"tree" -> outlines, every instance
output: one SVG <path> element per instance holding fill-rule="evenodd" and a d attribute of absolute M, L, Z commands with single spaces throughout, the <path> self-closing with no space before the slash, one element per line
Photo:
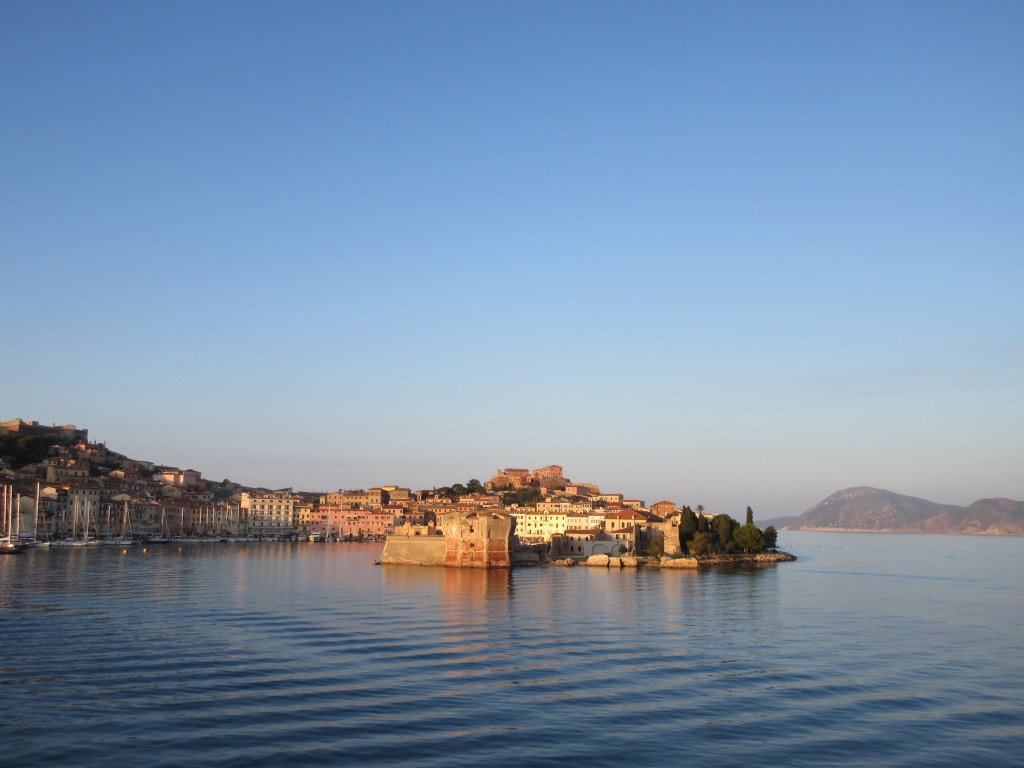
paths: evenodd
<path fill-rule="evenodd" d="M 696 557 L 705 556 L 712 554 L 714 550 L 714 544 L 711 534 L 707 532 L 697 532 L 689 543 L 688 548 L 691 555 Z"/>
<path fill-rule="evenodd" d="M 742 548 L 745 553 L 762 551 L 765 546 L 765 540 L 762 531 L 751 522 L 737 528 L 732 535 L 733 541 L 738 547 Z"/>
<path fill-rule="evenodd" d="M 738 527 L 738 523 L 727 514 L 718 514 L 712 520 L 711 525 L 717 540 L 718 547 L 724 552 L 728 552 L 732 548 L 733 542 L 732 533 Z"/>
<path fill-rule="evenodd" d="M 469 480 L 465 486 L 468 493 L 481 493 L 485 490 L 482 484 L 479 480 L 474 478 Z"/>
<path fill-rule="evenodd" d="M 465 495 L 469 492 L 465 485 L 459 483 L 455 483 L 451 488 L 452 493 L 457 497 Z"/>
<path fill-rule="evenodd" d="M 542 494 L 534 488 L 526 487 L 506 492 L 501 495 L 503 505 L 510 506 L 514 504 L 520 506 L 535 506 L 537 502 L 543 498 Z"/>
<path fill-rule="evenodd" d="M 769 524 L 763 531 L 765 548 L 774 549 L 777 547 L 777 539 L 778 533 L 775 527 Z"/>
<path fill-rule="evenodd" d="M 16 436 L 12 434 L 5 437 L 0 454 L 12 457 L 14 468 L 20 468 L 26 465 L 40 462 L 49 455 L 51 447 L 62 442 L 53 437 L 38 435 L 28 435 Z"/>
<path fill-rule="evenodd" d="M 710 523 L 708 518 L 702 515 L 697 515 L 697 528 L 698 532 L 710 532 Z"/>
<path fill-rule="evenodd" d="M 697 515 L 688 507 L 683 507 L 679 521 L 679 536 L 681 546 L 686 547 L 688 543 L 693 537 L 698 530 L 698 522 Z"/>
<path fill-rule="evenodd" d="M 664 548 L 662 539 L 659 537 L 655 537 L 649 544 L 647 548 L 647 553 L 650 557 L 659 559 L 664 553 Z"/>
<path fill-rule="evenodd" d="M 753 512 L 751 507 L 747 505 L 746 512 L 746 521 L 745 521 L 747 525 L 754 525 L 753 516 Z"/>

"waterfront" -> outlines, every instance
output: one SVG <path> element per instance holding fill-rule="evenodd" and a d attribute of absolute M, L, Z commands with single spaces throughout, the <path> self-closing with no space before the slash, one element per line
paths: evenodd
<path fill-rule="evenodd" d="M 800 558 L 796 563 L 695 572 L 541 568 L 494 571 L 374 566 L 381 544 L 226 544 L 37 551 L 0 559 L 0 685 L 3 691 L 0 763 L 188 765 L 557 765 L 663 761 L 725 766 L 771 761 L 787 765 L 1014 765 L 1024 744 L 1023 538 L 783 533 L 780 544 Z"/>

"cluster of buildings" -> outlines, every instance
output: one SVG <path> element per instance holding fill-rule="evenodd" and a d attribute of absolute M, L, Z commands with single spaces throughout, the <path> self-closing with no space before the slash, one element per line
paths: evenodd
<path fill-rule="evenodd" d="M 70 425 L 45 427 L 33 422 L 16 421 L 0 424 L 0 435 L 37 435 L 56 439 L 47 456 L 38 462 L 18 467 L 0 466 L 0 482 L 11 488 L 16 509 L 13 526 L 42 538 L 122 536 L 126 524 L 135 537 L 190 536 L 280 538 L 310 538 L 316 540 L 380 539 L 388 535 L 441 536 L 440 518 L 452 513 L 500 511 L 515 517 L 515 535 L 526 544 L 548 544 L 554 556 L 643 551 L 662 535 L 677 506 L 666 500 L 648 506 L 643 500 L 603 491 L 595 484 L 569 482 L 561 466 L 553 465 L 533 470 L 510 468 L 497 471 L 481 491 L 455 496 L 391 485 L 367 489 L 319 493 L 253 488 L 204 480 L 198 470 L 156 465 L 107 450 L 106 444 L 89 442 L 87 432 Z M 537 488 L 540 499 L 530 506 L 503 503 L 502 493 L 525 487 Z"/>
<path fill-rule="evenodd" d="M 595 554 L 644 553 L 656 541 L 672 550 L 671 541 L 678 542 L 678 508 L 674 502 L 664 500 L 649 505 L 642 499 L 626 497 L 621 493 L 603 492 L 597 484 L 574 482 L 565 477 L 563 467 L 556 464 L 538 469 L 507 468 L 497 471 L 486 486 L 495 490 L 535 487 L 543 496 L 534 506 L 507 506 L 503 509 L 516 519 L 515 533 L 520 542 L 527 544 L 547 543 L 552 557 L 570 556 L 585 557 Z"/>

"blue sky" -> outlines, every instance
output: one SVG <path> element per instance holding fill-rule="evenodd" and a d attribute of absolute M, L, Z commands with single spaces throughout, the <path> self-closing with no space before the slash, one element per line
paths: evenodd
<path fill-rule="evenodd" d="M 486 477 L 498 467 L 563 464 L 569 477 L 649 500 L 665 498 L 739 515 L 749 503 L 761 517 L 799 513 L 840 487 L 866 484 L 955 504 L 993 495 L 1024 499 L 1024 48 L 1024 6 L 1018 3 L 83 3 L 9 2 L 0 6 L 0 247 L 4 285 L 0 417 L 77 423 L 117 450 L 245 483 L 323 490 L 396 483 L 422 487 Z"/>

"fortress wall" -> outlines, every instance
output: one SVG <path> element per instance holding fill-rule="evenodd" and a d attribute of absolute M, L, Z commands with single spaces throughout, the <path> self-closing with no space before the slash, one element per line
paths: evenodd
<path fill-rule="evenodd" d="M 392 535 L 387 537 L 381 559 L 381 564 L 443 565 L 446 551 L 446 539 L 442 536 L 404 536 Z"/>

